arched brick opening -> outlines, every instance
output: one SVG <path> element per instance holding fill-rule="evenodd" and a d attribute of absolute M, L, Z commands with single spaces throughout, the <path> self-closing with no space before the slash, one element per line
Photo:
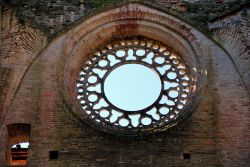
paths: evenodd
<path fill-rule="evenodd" d="M 7 147 L 6 154 L 7 164 L 10 166 L 24 166 L 27 164 L 28 152 L 28 148 L 22 148 L 19 146 L 18 146 L 15 148 L 13 148 L 13 145 L 19 145 L 19 143 L 28 142 L 29 142 L 30 138 L 30 132 L 31 126 L 30 124 L 20 123 L 16 123 L 8 125 L 7 126 L 8 134 Z"/>
<path fill-rule="evenodd" d="M 50 42 L 29 68 L 11 105 L 11 113 L 19 113 L 21 108 L 26 113 L 35 113 L 31 115 L 27 114 L 32 121 L 32 154 L 29 164 L 33 166 L 82 166 L 89 164 L 96 166 L 135 166 L 139 164 L 147 166 L 191 166 L 225 166 L 246 165 L 249 161 L 248 125 L 249 119 L 249 98 L 246 94 L 244 86 L 241 85 L 241 81 L 226 53 L 203 34 L 185 22 L 165 12 L 136 3 L 116 7 L 81 20 L 76 26 L 69 26 L 70 31 L 64 31 Z M 95 49 L 103 46 L 114 38 L 122 39 L 131 35 L 138 35 L 153 39 L 158 40 L 172 48 L 189 63 L 197 67 L 200 77 L 200 94 L 204 97 L 184 126 L 177 127 L 170 131 L 151 136 L 144 141 L 122 139 L 102 133 L 86 125 L 80 118 L 85 118 L 78 110 L 74 92 L 76 76 L 81 66 L 93 53 Z M 49 160 L 50 151 L 58 151 L 60 157 L 54 161 Z M 12 119 L 10 114 L 8 118 Z"/>
<path fill-rule="evenodd" d="M 89 18 L 70 30 L 67 34 L 64 45 L 64 58 L 60 64 L 64 70 L 58 71 L 59 76 L 62 83 L 61 91 L 65 96 L 66 101 L 70 104 L 77 115 L 81 118 L 89 123 L 89 119 L 87 115 L 82 112 L 78 102 L 76 99 L 77 94 L 75 88 L 77 78 L 80 70 L 89 57 L 93 56 L 97 50 L 97 48 L 102 48 L 112 41 L 138 37 L 138 36 L 147 38 L 161 42 L 182 58 L 187 64 L 191 72 L 196 83 L 196 89 L 192 92 L 193 94 L 186 107 L 189 111 L 185 113 L 190 113 L 199 101 L 199 100 L 206 77 L 206 53 L 203 52 L 196 39 L 196 34 L 192 32 L 192 27 L 186 23 L 173 16 L 161 12 L 140 4 L 132 3 L 131 4 L 123 5 L 117 8 L 97 14 L 93 17 Z M 108 132 L 112 132 L 112 127 L 109 127 Z M 173 124 L 168 126 L 171 127 L 177 123 L 171 123 Z M 181 121 L 185 117 L 180 117 Z"/>

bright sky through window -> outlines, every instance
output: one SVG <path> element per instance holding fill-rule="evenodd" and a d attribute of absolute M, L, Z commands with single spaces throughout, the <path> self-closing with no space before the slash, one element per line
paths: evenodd
<path fill-rule="evenodd" d="M 120 131 L 120 128 L 127 128 L 128 131 L 134 132 L 138 129 L 147 128 L 151 129 L 161 127 L 176 119 L 183 111 L 185 105 L 190 91 L 188 70 L 182 60 L 164 46 L 156 41 L 148 40 L 143 41 L 137 40 L 125 40 L 109 44 L 104 48 L 95 52 L 93 56 L 83 65 L 82 69 L 79 73 L 79 77 L 76 85 L 78 93 L 77 98 L 81 106 L 82 110 L 88 114 L 90 119 L 101 125 L 107 125 Z"/>
<path fill-rule="evenodd" d="M 161 92 L 162 87 L 160 78 L 158 74 L 153 70 L 143 65 L 139 64 L 127 64 L 121 66 L 117 68 L 109 74 L 104 83 L 104 92 L 108 100 L 115 106 L 121 109 L 128 111 L 137 111 L 148 107 L 154 103 L 158 99 Z"/>
<path fill-rule="evenodd" d="M 14 145 L 12 145 L 12 148 L 17 148 L 17 145 L 20 145 L 22 149 L 23 148 L 28 148 L 29 146 L 29 142 L 21 142 L 23 143 L 18 143 Z"/>

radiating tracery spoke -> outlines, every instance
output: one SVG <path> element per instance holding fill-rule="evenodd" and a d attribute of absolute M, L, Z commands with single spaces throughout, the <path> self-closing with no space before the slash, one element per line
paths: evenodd
<path fill-rule="evenodd" d="M 156 127 L 160 126 L 176 118 L 181 113 L 182 113 L 190 93 L 190 84 L 191 80 L 189 76 L 187 67 L 182 60 L 169 50 L 162 44 L 158 42 L 150 40 L 122 40 L 110 44 L 101 50 L 95 53 L 93 57 L 87 61 L 80 72 L 76 87 L 78 94 L 77 98 L 84 111 L 96 122 L 120 128 L 124 128 L 135 129 L 149 126 Z"/>

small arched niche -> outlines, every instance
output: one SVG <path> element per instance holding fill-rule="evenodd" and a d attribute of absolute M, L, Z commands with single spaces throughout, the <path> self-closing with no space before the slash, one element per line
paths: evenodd
<path fill-rule="evenodd" d="M 6 154 L 7 158 L 7 164 L 10 166 L 25 166 L 27 163 L 29 146 L 30 132 L 31 126 L 30 124 L 20 123 L 17 123 L 13 124 L 7 125 L 8 133 L 8 137 Z"/>

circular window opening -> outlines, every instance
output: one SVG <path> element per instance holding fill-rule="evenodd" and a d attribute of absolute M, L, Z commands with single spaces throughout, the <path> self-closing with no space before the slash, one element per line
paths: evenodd
<path fill-rule="evenodd" d="M 84 64 L 77 81 L 77 98 L 82 109 L 82 111 L 89 115 L 89 121 L 94 124 L 101 126 L 101 129 L 110 132 L 118 131 L 136 135 L 140 132 L 145 133 L 149 133 L 166 129 L 176 124 L 186 116 L 188 115 L 188 100 L 191 98 L 190 93 L 191 87 L 195 84 L 190 75 L 189 69 L 183 60 L 162 43 L 148 39 L 143 40 L 135 39 L 118 41 L 108 44 L 102 49 L 98 51 Z"/>
<path fill-rule="evenodd" d="M 146 66 L 141 64 L 134 63 L 132 64 L 125 64 L 118 67 L 109 73 L 104 81 L 104 86 L 103 84 L 104 92 L 105 96 L 110 103 L 116 107 L 123 110 L 128 111 L 138 111 L 146 108 L 150 106 L 158 99 L 162 89 L 162 85 L 160 77 L 157 72 L 150 68 Z"/>

